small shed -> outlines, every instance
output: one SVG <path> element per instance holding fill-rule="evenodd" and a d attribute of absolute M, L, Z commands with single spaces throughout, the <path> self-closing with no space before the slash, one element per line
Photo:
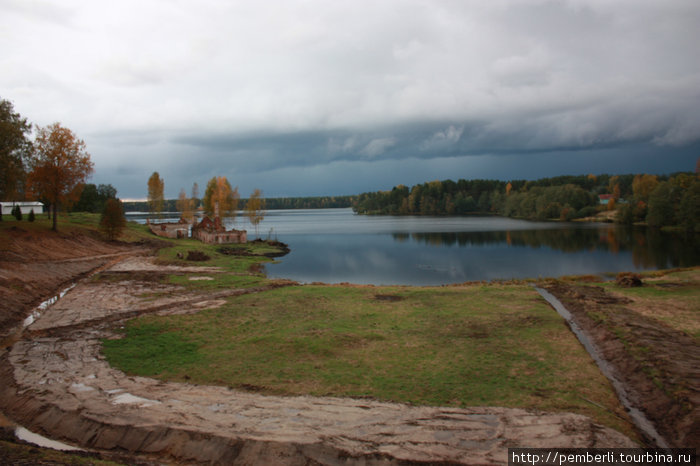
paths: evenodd
<path fill-rule="evenodd" d="M 13 210 L 15 206 L 19 206 L 21 211 L 23 215 L 27 215 L 33 210 L 35 214 L 39 214 L 44 212 L 44 207 L 43 203 L 39 202 L 0 202 L 0 204 L 2 207 L 2 215 L 11 215 Z"/>

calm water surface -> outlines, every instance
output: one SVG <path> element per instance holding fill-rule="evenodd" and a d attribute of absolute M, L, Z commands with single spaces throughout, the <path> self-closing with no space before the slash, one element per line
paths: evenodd
<path fill-rule="evenodd" d="M 287 278 L 306 283 L 318 281 L 329 283 L 436 285 L 478 280 L 549 277 L 579 274 L 599 274 L 698 265 L 700 261 L 700 246 L 696 238 L 657 233 L 644 228 L 632 229 L 609 224 L 593 224 L 534 222 L 495 217 L 408 217 L 355 215 L 351 209 L 320 209 L 269 211 L 258 229 L 259 237 L 277 239 L 290 245 L 291 253 L 266 266 L 267 275 L 272 278 Z M 248 229 L 250 239 L 256 236 L 254 229 L 244 218 L 239 217 L 235 223 L 227 222 L 229 226 Z"/>

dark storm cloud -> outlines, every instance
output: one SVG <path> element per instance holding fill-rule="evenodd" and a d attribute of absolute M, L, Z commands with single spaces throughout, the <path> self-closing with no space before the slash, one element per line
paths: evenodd
<path fill-rule="evenodd" d="M 156 169 L 166 176 L 166 196 L 219 174 L 267 190 L 313 194 L 336 187 L 364 189 L 372 181 L 381 189 L 401 176 L 406 184 L 432 178 L 487 176 L 504 178 L 522 172 L 543 173 L 552 168 L 604 172 L 612 166 L 629 173 L 665 166 L 667 172 L 694 167 L 692 150 L 700 140 L 700 66 L 696 51 L 700 38 L 700 3 L 695 0 L 654 1 L 622 0 L 507 0 L 340 2 L 310 1 L 233 2 L 217 1 L 203 3 L 66 1 L 58 10 L 49 2 L 12 1 L 0 4 L 1 97 L 12 99 L 18 111 L 40 126 L 59 120 L 85 139 L 96 164 L 95 181 L 118 183 L 121 195 L 142 198 L 147 177 Z"/>

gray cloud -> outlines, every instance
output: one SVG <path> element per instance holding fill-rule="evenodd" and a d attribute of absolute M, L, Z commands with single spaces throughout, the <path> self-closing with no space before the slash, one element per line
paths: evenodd
<path fill-rule="evenodd" d="M 139 197 L 149 173 L 157 169 L 183 184 L 188 176 L 200 180 L 223 172 L 264 182 L 263 173 L 289 186 L 302 170 L 336 178 L 335 186 L 372 165 L 412 179 L 430 174 L 429 160 L 446 171 L 437 178 L 466 177 L 482 157 L 528 157 L 527 165 L 553 154 L 571 161 L 586 154 L 591 162 L 597 153 L 613 154 L 628 172 L 639 170 L 630 154 L 646 148 L 678 163 L 666 171 L 695 165 L 691 150 L 700 140 L 700 63 L 696 58 L 700 34 L 700 4 L 695 0 L 640 2 L 633 0 L 548 0 L 438 1 L 401 0 L 376 2 L 273 1 L 264 3 L 215 1 L 197 4 L 127 0 L 115 3 L 68 0 L 59 7 L 40 2 L 4 2 L 0 5 L 1 97 L 11 99 L 19 112 L 41 126 L 59 120 L 87 141 L 100 179 L 119 178 L 124 195 Z M 585 170 L 600 172 L 616 164 L 608 158 L 607 164 Z"/>

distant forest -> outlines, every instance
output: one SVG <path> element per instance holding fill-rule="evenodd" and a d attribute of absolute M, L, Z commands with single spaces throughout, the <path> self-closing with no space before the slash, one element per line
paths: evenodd
<path fill-rule="evenodd" d="M 269 210 L 288 209 L 307 209 L 330 208 L 346 208 L 351 207 L 357 196 L 319 196 L 315 197 L 293 197 L 271 198 L 265 199 L 265 209 Z M 149 206 L 147 201 L 128 201 L 123 203 L 125 212 L 149 212 Z M 176 205 L 177 199 L 164 200 L 163 212 L 178 212 Z M 243 209 L 247 203 L 248 199 L 243 198 L 239 200 L 238 208 Z M 200 206 L 202 200 L 197 200 L 195 208 Z"/>
<path fill-rule="evenodd" d="M 657 227 L 675 225 L 682 226 L 689 230 L 697 230 L 700 222 L 700 180 L 694 173 L 678 173 L 664 176 L 642 174 L 562 176 L 531 181 L 525 180 L 502 181 L 496 180 L 457 180 L 433 181 L 408 187 L 400 184 L 389 191 L 361 193 L 352 207 L 359 214 L 410 215 L 448 215 L 491 214 L 517 218 L 544 220 L 569 220 L 594 216 L 603 210 L 617 211 L 616 220 L 622 223 L 644 222 Z"/>

